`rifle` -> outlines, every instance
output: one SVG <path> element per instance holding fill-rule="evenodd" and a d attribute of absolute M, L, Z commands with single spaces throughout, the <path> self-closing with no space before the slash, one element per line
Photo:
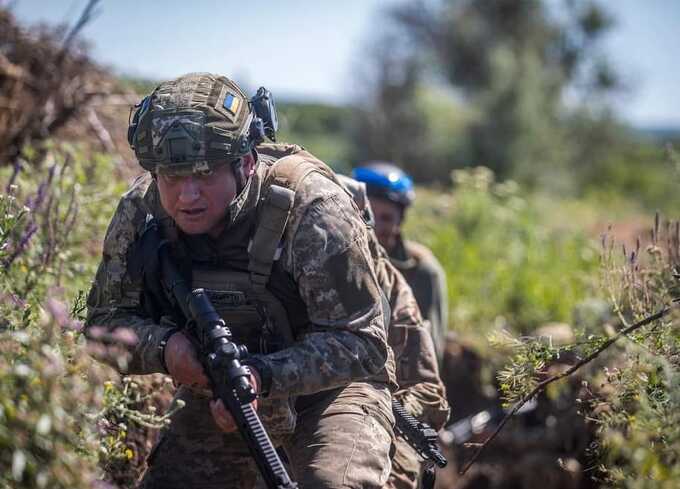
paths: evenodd
<path fill-rule="evenodd" d="M 489 409 L 483 410 L 475 414 L 462 419 L 444 428 L 439 437 L 441 442 L 446 446 L 457 445 L 462 445 L 470 440 L 473 436 L 486 431 L 489 427 L 497 425 L 510 411 L 499 406 L 495 406 Z M 519 409 L 516 415 L 524 414 L 533 411 L 537 406 L 537 402 L 535 398 L 529 401 Z"/>
<path fill-rule="evenodd" d="M 234 420 L 240 434 L 254 459 L 268 489 L 297 489 L 297 484 L 291 480 L 257 413 L 251 404 L 257 395 L 250 382 L 250 370 L 240 362 L 247 356 L 247 349 L 242 345 L 238 345 L 231 341 L 231 332 L 217 312 L 203 289 L 190 290 L 187 283 L 181 275 L 169 252 L 169 241 L 162 240 L 156 219 L 148 219 L 144 233 L 149 233 L 144 239 L 149 239 L 156 247 L 160 264 L 160 274 L 162 283 L 188 320 L 187 326 L 197 346 L 199 357 L 210 383 L 214 395 L 222 401 Z"/>
<path fill-rule="evenodd" d="M 423 474 L 422 487 L 425 489 L 429 489 L 434 486 L 435 478 L 434 464 L 443 469 L 447 464 L 447 460 L 441 452 L 437 444 L 438 436 L 437 432 L 427 424 L 420 422 L 406 411 L 404 407 L 399 401 L 392 399 L 392 409 L 395 419 L 395 430 L 398 435 L 404 438 L 407 442 L 426 462 L 427 466 Z"/>

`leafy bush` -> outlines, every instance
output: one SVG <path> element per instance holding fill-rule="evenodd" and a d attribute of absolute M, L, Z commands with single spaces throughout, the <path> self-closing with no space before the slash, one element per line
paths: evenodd
<path fill-rule="evenodd" d="M 680 223 L 667 223 L 661 227 L 658 216 L 648 242 L 644 249 L 640 240 L 632 250 L 605 236 L 602 243 L 602 267 L 604 288 L 615 316 L 605 321 L 583 324 L 571 344 L 557 346 L 546 343 L 543 337 L 510 338 L 506 343 L 513 347 L 514 354 L 505 370 L 500 373 L 501 387 L 510 402 L 528 398 L 534 388 L 552 374 L 549 367 L 565 357 L 570 368 L 564 375 L 570 375 L 577 367 L 581 385 L 578 401 L 587 420 L 596 427 L 597 439 L 591 447 L 593 474 L 603 487 L 638 489 L 664 489 L 678 486 L 680 479 L 678 460 L 680 453 L 680 397 L 678 393 L 680 378 L 680 339 L 676 323 L 680 315 L 677 308 L 680 255 Z"/>
<path fill-rule="evenodd" d="M 22 186 L 16 172 L 11 176 L 6 193 L 0 196 L 0 291 L 0 315 L 2 322 L 0 333 L 0 437 L 0 485 L 4 487 L 25 488 L 67 488 L 90 487 L 96 476 L 96 458 L 91 455 L 97 453 L 92 422 L 87 413 L 99 405 L 102 393 L 95 380 L 104 378 L 104 373 L 82 355 L 82 339 L 78 331 L 78 324 L 72 320 L 56 286 L 64 268 L 66 237 L 72 226 L 75 214 L 73 185 L 65 185 L 66 167 L 54 164 L 41 175 L 32 170 L 33 185 Z"/>
<path fill-rule="evenodd" d="M 93 381 L 104 377 L 103 373 L 81 353 L 79 335 L 70 320 L 62 302 L 49 300 L 43 319 L 30 322 L 29 327 L 0 332 L 0 410 L 0 487 L 25 488 L 90 488 L 97 475 L 96 462 L 97 445 L 92 422 L 88 415 L 101 401 L 102 389 Z M 4 303 L 2 309 L 5 317 L 15 305 Z"/>

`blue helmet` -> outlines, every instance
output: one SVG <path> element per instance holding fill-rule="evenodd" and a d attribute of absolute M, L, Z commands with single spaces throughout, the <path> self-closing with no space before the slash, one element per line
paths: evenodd
<path fill-rule="evenodd" d="M 354 179 L 365 183 L 368 196 L 372 196 L 384 198 L 405 208 L 411 205 L 415 197 L 415 193 L 412 179 L 403 171 L 392 163 L 384 162 L 369 162 L 363 166 L 357 167 L 352 170 L 352 176 Z"/>

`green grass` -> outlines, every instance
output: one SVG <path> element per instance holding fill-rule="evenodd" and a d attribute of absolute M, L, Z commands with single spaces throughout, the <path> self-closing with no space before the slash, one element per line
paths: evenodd
<path fill-rule="evenodd" d="M 527 333 L 546 322 L 559 321 L 570 322 L 574 307 L 594 292 L 598 266 L 598 243 L 579 228 L 576 220 L 566 221 L 545 213 L 542 208 L 544 196 L 523 196 L 513 182 L 495 183 L 490 172 L 478 169 L 473 171 L 456 172 L 458 183 L 454 189 L 441 192 L 419 189 L 416 205 L 407 219 L 405 232 L 430 247 L 441 262 L 447 275 L 450 313 L 450 328 L 484 344 L 486 335 L 500 327 L 507 327 L 519 333 Z"/>

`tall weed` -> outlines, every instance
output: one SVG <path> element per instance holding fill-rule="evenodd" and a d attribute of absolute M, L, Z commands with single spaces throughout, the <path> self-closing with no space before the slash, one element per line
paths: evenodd
<path fill-rule="evenodd" d="M 629 336 L 628 340 L 609 353 L 609 364 L 595 381 L 602 386 L 602 393 L 591 405 L 590 416 L 598 423 L 600 435 L 599 453 L 603 483 L 608 487 L 620 487 L 628 489 L 668 489 L 680 486 L 680 336 L 677 325 L 679 314 L 676 308 L 669 316 Z M 661 222 L 658 214 L 646 243 L 639 241 L 634 249 L 629 250 L 610 240 L 603 241 L 603 271 L 604 283 L 612 305 L 624 325 L 650 314 L 680 298 L 679 278 L 680 266 L 680 222 Z"/>

